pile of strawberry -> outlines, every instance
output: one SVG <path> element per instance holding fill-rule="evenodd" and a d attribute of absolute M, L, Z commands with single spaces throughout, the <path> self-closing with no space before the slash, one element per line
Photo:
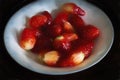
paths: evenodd
<path fill-rule="evenodd" d="M 56 14 L 54 20 L 51 15 L 48 11 L 44 11 L 37 14 L 31 17 L 28 22 L 28 26 L 24 28 L 22 32 L 21 31 L 20 41 L 20 45 L 23 49 L 32 51 L 34 55 L 35 54 L 39 56 L 37 57 L 40 57 L 43 63 L 49 66 L 60 67 L 68 67 L 75 66 L 79 64 L 84 61 L 87 57 L 89 57 L 94 46 L 94 42 L 97 37 L 99 36 L 100 32 L 98 28 L 93 25 L 90 24 L 90 25 L 85 24 L 84 20 L 80 17 L 85 15 L 85 11 L 75 4 L 73 3 L 66 3 L 61 6 L 60 11 Z"/>

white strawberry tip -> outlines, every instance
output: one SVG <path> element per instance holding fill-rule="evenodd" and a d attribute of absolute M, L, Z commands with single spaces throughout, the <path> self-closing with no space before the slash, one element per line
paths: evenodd
<path fill-rule="evenodd" d="M 34 47 L 36 40 L 34 39 L 30 39 L 26 41 L 21 41 L 20 45 L 21 45 L 22 48 L 26 50 L 30 50 Z"/>
<path fill-rule="evenodd" d="M 55 40 L 63 40 L 64 38 L 64 36 L 62 35 L 57 37 L 56 36 Z"/>
<path fill-rule="evenodd" d="M 82 63 L 84 61 L 85 55 L 83 52 L 78 52 L 80 53 L 76 53 L 72 54 L 71 58 L 76 65 Z"/>
<path fill-rule="evenodd" d="M 64 29 L 68 31 L 74 32 L 74 28 L 73 27 L 68 21 L 64 21 Z"/>
<path fill-rule="evenodd" d="M 45 54 L 43 60 L 45 63 L 46 64 L 51 66 L 56 64 L 59 59 L 59 57 L 60 57 L 58 52 L 56 51 L 50 51 L 46 53 Z"/>

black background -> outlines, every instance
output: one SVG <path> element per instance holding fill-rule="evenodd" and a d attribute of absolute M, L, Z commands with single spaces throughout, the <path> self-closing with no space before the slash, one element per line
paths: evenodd
<path fill-rule="evenodd" d="M 107 56 L 104 59 L 94 66 L 88 69 L 81 72 L 76 73 L 67 75 L 63 75 L 55 76 L 39 74 L 26 69 L 25 68 L 21 66 L 12 59 L 9 55 L 5 48 L 3 39 L 3 35 L 5 27 L 6 24 L 9 19 L 13 14 L 14 13 L 19 9 L 25 5 L 30 4 L 28 3 L 35 1 L 33 0 L 0 0 L 0 80 L 120 80 L 120 0 L 85 0 L 95 5 L 100 8 L 107 14 L 111 21 L 112 21 L 115 33 L 115 36 L 113 45 Z"/>

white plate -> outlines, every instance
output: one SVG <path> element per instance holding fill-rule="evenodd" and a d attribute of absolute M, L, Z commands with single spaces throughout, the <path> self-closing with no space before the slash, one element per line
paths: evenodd
<path fill-rule="evenodd" d="M 106 55 L 110 49 L 112 45 L 114 37 L 114 33 L 112 24 L 111 22 L 105 13 L 101 10 L 95 6 L 89 3 L 82 0 L 62 0 L 64 1 L 58 0 L 41 0 L 34 2 L 24 7 L 14 14 L 9 21 L 6 26 L 4 34 L 4 40 L 6 48 L 12 58 L 21 65 L 26 68 L 35 72 L 46 74 L 56 75 L 67 74 L 76 72 L 81 71 L 90 67 L 94 65 L 100 61 Z M 56 9 L 65 2 L 73 2 L 80 6 L 82 8 L 86 11 L 86 14 L 83 18 L 87 24 L 92 24 L 98 26 L 99 30 L 100 28 L 101 33 L 100 37 L 97 39 L 94 50 L 93 51 L 92 55 L 81 64 L 75 67 L 69 68 L 54 68 L 46 66 L 40 64 L 35 55 L 32 54 L 22 49 L 19 45 L 18 40 L 20 33 L 25 26 L 26 21 L 26 17 L 30 17 L 34 15 L 39 12 L 46 10 L 50 12 L 50 13 L 54 10 Z"/>

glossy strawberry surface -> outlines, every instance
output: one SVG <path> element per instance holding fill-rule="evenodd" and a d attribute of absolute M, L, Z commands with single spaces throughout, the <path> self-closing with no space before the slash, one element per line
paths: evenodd
<path fill-rule="evenodd" d="M 45 15 L 37 14 L 39 15 L 32 16 L 29 21 L 29 26 L 33 27 L 34 28 L 38 28 L 44 25 L 47 21 L 47 17 Z"/>
<path fill-rule="evenodd" d="M 28 50 L 29 50 L 33 48 L 36 42 L 36 35 L 37 33 L 34 29 L 30 28 L 27 28 L 23 29 L 23 30 L 20 37 L 20 45 L 23 49 Z"/>

